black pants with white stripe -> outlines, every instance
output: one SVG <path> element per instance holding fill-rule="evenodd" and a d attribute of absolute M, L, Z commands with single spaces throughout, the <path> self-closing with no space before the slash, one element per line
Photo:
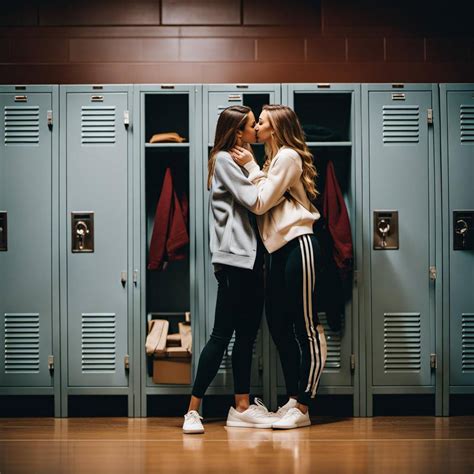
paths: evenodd
<path fill-rule="evenodd" d="M 319 259 L 320 250 L 317 238 L 313 235 L 304 235 L 292 240 L 283 247 L 271 254 L 270 268 L 268 273 L 266 297 L 266 316 L 270 332 L 278 350 L 283 371 L 288 395 L 293 396 L 297 395 L 299 404 L 309 405 L 310 399 L 315 397 L 321 374 L 326 361 L 327 349 L 323 328 L 318 320 L 316 306 L 317 298 L 317 278 L 316 265 Z"/>

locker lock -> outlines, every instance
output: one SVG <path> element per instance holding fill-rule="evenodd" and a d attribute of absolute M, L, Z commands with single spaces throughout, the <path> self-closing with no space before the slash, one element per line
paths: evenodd
<path fill-rule="evenodd" d="M 380 250 L 399 249 L 398 223 L 398 211 L 374 211 L 373 249 Z"/>
<path fill-rule="evenodd" d="M 474 211 L 453 211 L 453 250 L 474 250 Z"/>
<path fill-rule="evenodd" d="M 0 214 L 0 251 L 6 251 L 8 250 L 7 227 L 7 212 L 5 211 L 1 211 Z"/>
<path fill-rule="evenodd" d="M 71 215 L 72 243 L 72 253 L 87 253 L 94 252 L 94 212 L 82 213 L 77 213 L 73 212 Z"/>

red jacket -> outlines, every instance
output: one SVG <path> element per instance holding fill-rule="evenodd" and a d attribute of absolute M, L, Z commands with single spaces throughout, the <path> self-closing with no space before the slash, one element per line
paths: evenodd
<path fill-rule="evenodd" d="M 327 223 L 328 229 L 333 241 L 334 247 L 333 255 L 337 266 L 343 276 L 352 270 L 353 262 L 353 248 L 350 223 L 344 199 L 336 178 L 333 162 L 329 161 L 327 165 L 326 174 L 326 182 L 323 197 L 323 215 Z"/>
<path fill-rule="evenodd" d="M 165 269 L 168 261 L 183 260 L 186 256 L 186 250 L 185 246 L 189 243 L 189 237 L 187 228 L 188 202 L 186 194 L 183 192 L 179 196 L 173 184 L 173 180 L 170 168 L 167 168 L 163 182 L 161 193 L 157 204 L 150 247 L 148 270 L 158 270 Z"/>

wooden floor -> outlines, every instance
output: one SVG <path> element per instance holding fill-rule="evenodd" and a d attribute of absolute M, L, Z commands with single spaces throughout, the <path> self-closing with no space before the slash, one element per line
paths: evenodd
<path fill-rule="evenodd" d="M 469 473 L 474 473 L 474 417 L 435 418 L 431 417 L 385 417 L 340 419 L 319 417 L 313 419 L 313 426 L 296 430 L 282 431 L 225 428 L 223 419 L 207 421 L 205 435 L 182 435 L 180 418 L 157 418 L 139 419 L 117 418 L 18 418 L 0 419 L 0 474 L 25 473 L 87 473 L 91 474 L 156 472 L 163 473 L 274 473 L 398 473 Z"/>

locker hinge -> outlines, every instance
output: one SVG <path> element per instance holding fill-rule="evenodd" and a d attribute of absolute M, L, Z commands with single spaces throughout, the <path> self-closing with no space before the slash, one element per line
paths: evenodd
<path fill-rule="evenodd" d="M 263 372 L 263 358 L 261 355 L 258 360 L 258 368 L 259 372 Z"/>
<path fill-rule="evenodd" d="M 436 354 L 430 354 L 430 365 L 431 369 L 436 369 L 437 367 L 437 358 Z"/>
<path fill-rule="evenodd" d="M 433 109 L 429 108 L 427 111 L 427 123 L 429 124 L 433 124 Z"/>
<path fill-rule="evenodd" d="M 53 371 L 54 369 L 54 357 L 53 355 L 49 355 L 48 358 L 48 369 L 49 371 Z"/>
<path fill-rule="evenodd" d="M 53 114 L 52 110 L 48 110 L 47 113 L 47 126 L 51 129 L 53 125 Z"/>
<path fill-rule="evenodd" d="M 355 370 L 356 364 L 355 354 L 351 354 L 350 358 L 350 362 L 351 370 Z"/>
<path fill-rule="evenodd" d="M 124 115 L 123 113 L 124 120 L 124 124 L 126 128 L 128 128 L 130 124 L 130 115 L 128 110 L 124 110 Z"/>
<path fill-rule="evenodd" d="M 430 266 L 429 271 L 429 276 L 431 281 L 435 281 L 437 278 L 437 271 L 436 266 Z"/>
<path fill-rule="evenodd" d="M 129 354 L 125 355 L 124 360 L 124 366 L 126 371 L 129 371 L 130 370 L 130 366 L 129 355 L 127 355 Z"/>

